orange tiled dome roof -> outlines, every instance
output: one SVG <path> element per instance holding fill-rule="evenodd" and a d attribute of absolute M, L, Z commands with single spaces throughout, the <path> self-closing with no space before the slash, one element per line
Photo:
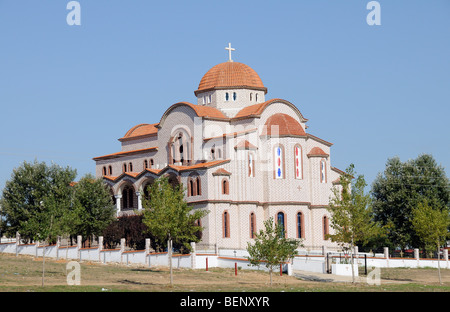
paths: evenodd
<path fill-rule="evenodd" d="M 286 114 L 281 113 L 277 113 L 269 117 L 266 122 L 262 134 L 263 136 L 267 135 L 269 136 L 273 135 L 286 136 L 307 136 L 303 128 L 297 120 L 290 116 Z M 273 133 L 272 135 L 272 126 L 276 126 L 279 128 L 274 128 L 273 130 L 278 131 L 278 133 Z"/>
<path fill-rule="evenodd" d="M 200 82 L 198 90 L 194 91 L 195 95 L 202 92 L 216 89 L 237 88 L 247 88 L 261 90 L 267 93 L 267 88 L 265 88 L 258 74 L 250 67 L 242 63 L 229 61 L 227 62 L 221 63 L 211 68 L 203 77 Z"/>

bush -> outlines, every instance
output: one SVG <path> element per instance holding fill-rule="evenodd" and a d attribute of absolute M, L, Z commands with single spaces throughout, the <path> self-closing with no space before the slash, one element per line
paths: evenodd
<path fill-rule="evenodd" d="M 148 235 L 142 234 L 147 231 L 147 227 L 143 224 L 142 220 L 143 216 L 141 215 L 133 215 L 131 216 L 124 216 L 120 217 L 115 220 L 105 229 L 103 233 L 104 239 L 104 246 L 109 249 L 114 248 L 120 244 L 120 239 L 125 237 L 125 242 L 126 246 L 132 249 L 139 250 L 145 249 L 145 239 L 148 238 L 153 239 Z"/>

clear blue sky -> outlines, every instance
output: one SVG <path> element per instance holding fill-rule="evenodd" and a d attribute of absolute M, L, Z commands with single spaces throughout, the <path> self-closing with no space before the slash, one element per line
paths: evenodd
<path fill-rule="evenodd" d="M 450 105 L 450 0 L 421 1 L 379 0 L 381 7 L 381 26 L 369 26 L 366 22 L 368 0 L 336 1 L 302 0 L 282 1 L 217 1 L 79 0 L 81 7 L 81 26 L 69 26 L 66 22 L 68 0 L 0 0 L 0 190 L 10 177 L 12 170 L 26 160 L 52 162 L 77 169 L 79 178 L 87 173 L 95 173 L 93 157 L 120 151 L 120 142 L 116 141 L 131 127 L 140 123 L 156 123 L 169 106 L 180 101 L 196 102 L 194 93 L 202 76 L 213 66 L 227 60 L 228 54 L 224 49 L 230 41 L 235 49 L 233 59 L 251 66 L 259 74 L 269 91 L 266 98 L 283 98 L 295 104 L 309 121 L 308 132 L 333 143 L 331 158 L 332 165 L 343 170 L 352 162 L 370 185 L 378 172 L 383 172 L 387 158 L 398 156 L 404 161 L 428 152 L 448 171 L 450 164 L 449 123 Z"/>

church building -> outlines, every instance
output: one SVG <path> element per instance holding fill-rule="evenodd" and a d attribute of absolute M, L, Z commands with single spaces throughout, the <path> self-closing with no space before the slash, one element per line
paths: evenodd
<path fill-rule="evenodd" d="M 210 212 L 200 222 L 204 228 L 201 244 L 232 249 L 245 249 L 256 233 L 263 228 L 263 222 L 271 217 L 283 226 L 287 237 L 302 238 L 305 247 L 337 246 L 324 236 L 330 231 L 329 214 L 326 208 L 332 195 L 332 186 L 339 184 L 339 176 L 344 173 L 331 165 L 331 143 L 306 132 L 308 120 L 293 103 L 280 98 L 267 99 L 268 90 L 257 73 L 249 66 L 232 60 L 230 52 L 234 50 L 230 45 L 226 48 L 229 53 L 228 61 L 213 66 L 201 79 L 195 94 L 198 103 L 181 102 L 170 105 L 159 120 L 153 120 L 148 124 L 139 124 L 129 129 L 121 139 L 121 151 L 95 158 L 97 177 L 102 177 L 110 187 L 117 210 L 117 217 L 142 209 L 142 198 L 148 195 L 147 187 L 158 177 L 167 176 L 172 184 L 182 184 L 186 190 L 185 199 L 196 209 L 206 209 Z"/>

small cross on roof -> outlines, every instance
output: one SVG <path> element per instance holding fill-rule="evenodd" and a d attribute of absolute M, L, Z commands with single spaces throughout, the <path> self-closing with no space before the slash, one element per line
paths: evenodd
<path fill-rule="evenodd" d="M 233 62 L 232 58 L 231 57 L 231 52 L 234 51 L 235 51 L 235 49 L 231 47 L 231 43 L 229 43 L 228 47 L 224 48 L 227 50 L 228 50 L 229 54 L 229 60 L 227 61 L 232 62 Z"/>

